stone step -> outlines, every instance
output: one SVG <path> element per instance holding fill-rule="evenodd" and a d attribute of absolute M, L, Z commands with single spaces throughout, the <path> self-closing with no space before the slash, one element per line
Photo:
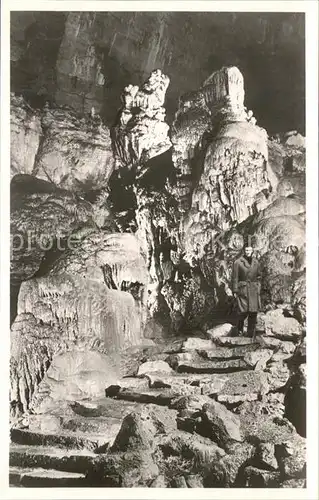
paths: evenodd
<path fill-rule="evenodd" d="M 139 409 L 141 405 L 133 401 L 115 401 L 113 398 L 104 397 L 91 401 L 89 407 L 85 401 L 80 401 L 72 404 L 73 417 L 68 417 L 72 419 L 76 418 L 77 420 L 81 419 L 84 422 L 90 422 L 93 426 L 93 422 L 98 422 L 102 423 L 104 418 L 104 422 L 110 422 L 114 423 L 116 420 L 122 421 L 125 415 L 131 412 Z M 65 422 L 70 419 L 64 419 Z M 127 380 L 126 378 L 121 381 Z"/>
<path fill-rule="evenodd" d="M 80 435 L 98 443 L 98 447 L 104 446 L 107 442 L 111 446 L 121 426 L 123 415 L 122 418 L 104 417 L 88 418 L 90 417 L 80 417 L 76 416 L 73 418 L 63 419 L 61 426 L 62 433 L 64 433 Z M 127 412 L 127 411 L 123 412 L 124 416 Z M 96 447 L 94 450 L 97 451 Z"/>
<path fill-rule="evenodd" d="M 260 349 L 259 345 L 253 344 L 247 344 L 249 345 L 235 346 L 231 347 L 223 346 L 215 346 L 209 349 L 198 349 L 195 351 L 203 357 L 210 360 L 214 360 L 218 361 L 234 359 L 244 359 L 247 354 L 253 352 L 257 351 Z"/>
<path fill-rule="evenodd" d="M 173 367 L 176 372 L 181 373 L 208 374 L 228 373 L 251 369 L 251 365 L 244 360 L 239 358 L 219 359 L 214 358 L 212 359 L 208 359 L 209 353 L 211 351 L 199 351 L 201 354 L 194 350 L 192 351 L 171 355 L 168 359 L 169 364 Z"/>
<path fill-rule="evenodd" d="M 220 346 L 224 346 L 231 347 L 249 345 L 254 344 L 259 345 L 258 341 L 248 337 L 217 337 L 214 341 L 216 345 Z"/>
<path fill-rule="evenodd" d="M 123 419 L 128 413 L 138 410 L 142 405 L 133 401 L 118 400 L 111 398 L 103 397 L 105 398 L 98 398 L 89 402 L 84 400 L 70 403 L 63 410 L 58 403 L 57 408 L 51 409 L 50 414 L 35 414 L 29 415 L 27 423 L 28 427 L 20 430 L 16 429 L 12 431 L 12 441 L 18 444 L 38 445 L 77 449 L 89 449 L 97 451 L 96 448 L 103 446 L 107 443 L 111 446 L 120 428 Z"/>
<path fill-rule="evenodd" d="M 86 485 L 85 475 L 81 473 L 60 471 L 55 469 L 34 468 L 10 467 L 9 472 L 9 485 L 12 487 L 82 487 Z"/>
<path fill-rule="evenodd" d="M 73 472 L 85 474 L 95 460 L 97 455 L 91 451 L 87 450 L 76 450 L 72 449 L 68 450 L 59 448 L 40 446 L 33 446 L 10 443 L 10 455 L 9 462 L 11 467 L 33 468 L 54 469 L 66 472 Z"/>
<path fill-rule="evenodd" d="M 194 361 L 188 361 L 186 360 L 181 362 L 176 369 L 178 373 L 212 374 L 225 373 L 230 373 L 244 370 L 248 370 L 252 368 L 243 360 L 241 359 L 231 359 L 220 361 L 222 360 Z"/>
<path fill-rule="evenodd" d="M 175 372 L 171 374 L 163 373 L 155 373 L 146 375 L 150 383 L 150 387 L 167 388 L 172 390 L 181 395 L 204 395 L 209 396 L 225 404 L 239 404 L 245 401 L 257 400 L 263 394 L 269 393 L 269 387 L 267 374 L 262 371 L 246 370 L 230 373 L 209 374 L 177 373 Z"/>
<path fill-rule="evenodd" d="M 11 441 L 17 444 L 33 446 L 37 445 L 47 447 L 54 447 L 80 450 L 85 449 L 93 451 L 107 442 L 107 435 L 95 435 L 85 436 L 78 433 L 67 433 L 52 434 L 40 433 L 27 430 L 11 429 Z"/>
<path fill-rule="evenodd" d="M 169 406 L 172 400 L 179 396 L 181 394 L 179 392 L 169 389 L 141 389 L 139 392 L 135 389 L 123 388 L 118 385 L 112 385 L 107 387 L 105 391 L 106 397 L 109 397 L 120 400 L 136 402 L 146 404 L 153 404 L 163 406 Z"/>

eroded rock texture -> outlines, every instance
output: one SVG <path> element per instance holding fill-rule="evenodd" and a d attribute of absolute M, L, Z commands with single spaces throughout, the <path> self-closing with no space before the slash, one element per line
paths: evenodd
<path fill-rule="evenodd" d="M 256 200 L 252 199 L 263 189 L 269 188 L 267 174 L 263 180 L 262 173 L 266 168 L 267 155 L 266 132 L 255 126 L 256 122 L 244 106 L 244 79 L 237 67 L 225 67 L 210 76 L 199 91 L 187 94 L 180 99 L 180 106 L 173 125 L 173 159 L 175 167 L 176 185 L 173 190 L 180 202 L 180 208 L 185 210 L 192 206 L 201 212 L 208 209 L 207 204 L 212 205 L 212 211 L 216 213 L 216 224 L 222 226 L 233 220 L 241 221 L 249 215 L 249 211 Z M 255 183 L 248 193 L 248 184 L 247 179 Z M 235 192 L 234 188 L 237 182 L 242 189 Z M 242 200 L 236 198 L 241 192 Z M 226 213 L 232 210 L 233 214 Z"/>
<path fill-rule="evenodd" d="M 94 115 L 88 118 L 78 118 L 68 111 L 58 109 L 56 110 L 47 110 L 42 117 L 42 124 L 44 135 L 34 168 L 34 175 L 54 183 L 69 190 L 82 193 L 106 187 L 114 166 L 109 130 L 103 125 L 100 118 Z"/>
<path fill-rule="evenodd" d="M 123 93 L 122 98 L 124 104 L 119 117 L 118 123 L 114 130 L 115 155 L 119 166 L 132 167 L 142 163 L 155 156 L 164 152 L 172 146 L 168 134 L 169 127 L 165 120 L 165 108 L 163 107 L 167 88 L 169 84 L 169 78 L 159 70 L 154 70 L 151 74 L 149 78 L 141 87 L 130 85 L 125 88 Z"/>
<path fill-rule="evenodd" d="M 31 108 L 22 97 L 18 97 L 11 93 L 11 105 L 10 109 L 11 125 L 11 176 L 18 174 L 32 174 L 36 156 L 39 146 L 42 133 L 41 122 L 41 116 L 39 112 Z"/>
<path fill-rule="evenodd" d="M 22 97 L 11 94 L 11 174 L 29 174 L 52 183 L 64 189 L 83 194 L 96 190 L 100 190 L 106 187 L 114 166 L 114 162 L 109 129 L 103 125 L 100 116 L 93 114 L 84 116 L 79 115 L 69 108 L 51 108 L 47 106 L 40 110 L 33 111 Z"/>
<path fill-rule="evenodd" d="M 304 344 L 299 344 L 296 349 L 286 341 L 275 341 L 268 337 L 268 356 L 263 367 L 251 365 L 251 353 L 260 360 L 264 353 L 267 336 L 255 340 L 225 336 L 213 340 L 193 337 L 177 342 L 173 340 L 125 352 L 125 363 L 121 370 L 118 359 L 89 348 L 66 351 L 55 355 L 33 398 L 33 411 L 13 428 L 10 462 L 12 466 L 33 467 L 33 474 L 37 474 L 38 467 L 82 473 L 82 485 L 124 487 L 196 488 L 201 487 L 283 487 L 304 488 L 306 465 L 305 440 L 285 416 L 288 411 L 287 400 L 291 385 L 287 383 L 286 394 L 272 387 L 268 369 L 270 365 L 281 365 L 277 355 L 290 351 L 286 359 L 298 370 L 303 370 Z M 247 366 L 240 369 L 230 364 L 239 359 L 247 361 Z M 137 368 L 133 377 L 129 360 L 133 354 Z M 183 357 L 188 359 L 188 369 L 175 362 Z M 224 364 L 223 372 L 216 363 L 217 359 Z M 105 396 L 100 392 L 104 382 Z M 202 359 L 200 374 L 197 370 Z M 218 345 L 222 338 L 224 345 Z M 18 480 L 12 474 L 12 481 Z"/>
<path fill-rule="evenodd" d="M 139 178 L 133 177 L 136 211 L 137 234 L 149 257 L 148 265 L 153 286 L 150 295 L 150 307 L 155 311 L 169 309 L 172 323 L 177 330 L 190 323 L 193 316 L 207 316 L 209 308 L 216 306 L 228 309 L 232 294 L 230 288 L 231 266 L 242 246 L 242 237 L 249 234 L 263 265 L 264 305 L 287 307 L 300 320 L 305 319 L 304 287 L 305 221 L 304 170 L 304 144 L 293 134 L 269 140 L 265 130 L 257 126 L 252 112 L 244 107 L 244 78 L 237 68 L 231 67 L 215 72 L 204 84 L 200 90 L 183 96 L 172 129 L 172 163 L 167 162 L 163 154 L 162 163 L 146 162 L 139 167 L 142 174 Z M 185 309 L 181 295 L 188 297 L 187 289 L 197 282 L 203 298 L 196 296 L 197 310 L 190 298 Z M 161 177 L 160 169 L 167 165 Z M 204 324 L 200 319 L 196 326 Z"/>
<path fill-rule="evenodd" d="M 53 243 L 57 243 L 58 237 L 65 245 L 60 248 L 65 251 L 67 238 L 74 231 L 84 225 L 93 226 L 93 212 L 91 204 L 67 190 L 57 188 L 54 184 L 25 175 L 17 175 L 11 181 L 11 224 L 12 244 L 11 277 L 12 281 L 20 282 L 32 277 L 39 268 L 42 260 L 47 250 L 52 249 Z"/>
<path fill-rule="evenodd" d="M 35 380 L 41 380 L 54 356 L 61 351 L 82 349 L 97 350 L 103 353 L 116 352 L 127 347 L 140 343 L 146 318 L 146 294 L 147 276 L 146 267 L 137 241 L 133 235 L 94 233 L 78 242 L 73 249 L 65 251 L 51 266 L 45 275 L 26 281 L 21 285 L 18 300 L 18 315 L 12 327 L 14 334 L 12 341 L 12 362 L 15 371 L 12 376 L 13 385 L 21 388 L 14 391 L 14 404 L 22 404 L 24 410 L 28 408 L 36 387 Z M 49 340 L 47 337 L 50 330 L 55 333 Z M 44 350 L 48 352 L 44 358 L 40 353 Z"/>
<path fill-rule="evenodd" d="M 39 468 L 51 471 L 41 476 L 44 482 L 120 487 L 304 487 L 305 479 L 305 321 L 305 144 L 302 136 L 294 131 L 268 139 L 267 132 L 258 126 L 251 110 L 246 109 L 244 77 L 237 67 L 224 67 L 209 76 L 199 89 L 181 97 L 169 137 L 169 125 L 165 121 L 165 96 L 170 79 L 158 69 L 140 87 L 131 84 L 124 89 L 123 104 L 111 133 L 93 109 L 88 117 L 49 104 L 35 112 L 23 99 L 12 95 L 12 161 L 13 175 L 11 217 L 13 238 L 24 241 L 20 248 L 12 248 L 12 282 L 17 302 L 11 334 L 11 415 L 13 424 L 11 453 L 12 481 L 22 485 L 39 480 Z M 257 338 L 236 337 L 231 281 L 232 265 L 248 235 L 262 266 L 262 311 L 258 314 Z M 97 86 L 104 84 L 97 46 L 89 45 L 80 63 L 74 55 L 72 42 L 79 21 L 93 26 L 96 18 L 75 13 L 67 19 L 68 37 L 61 43 L 59 57 L 60 99 L 70 92 L 67 74 L 79 75 L 84 96 L 90 89 L 85 84 L 94 79 L 91 100 L 96 99 Z M 43 246 L 44 233 L 53 245 Z M 23 468 L 33 468 L 31 477 Z M 300 413 L 292 411 L 299 404 Z"/>

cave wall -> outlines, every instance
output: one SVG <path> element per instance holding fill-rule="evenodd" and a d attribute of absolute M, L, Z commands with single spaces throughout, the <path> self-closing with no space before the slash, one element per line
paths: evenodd
<path fill-rule="evenodd" d="M 15 14 L 12 29 L 11 148 L 12 168 L 12 233 L 26 234 L 35 226 L 32 252 L 25 246 L 13 254 L 11 271 L 13 314 L 12 360 L 13 402 L 19 410 L 28 408 L 37 384 L 58 352 L 81 347 L 99 351 L 120 350 L 128 345 L 138 345 L 148 337 L 175 335 L 198 329 L 206 332 L 214 325 L 216 311 L 231 320 L 230 267 L 239 250 L 243 234 L 256 236 L 258 256 L 263 259 L 266 272 L 263 310 L 295 324 L 305 324 L 304 200 L 305 141 L 301 133 L 304 125 L 303 19 L 295 15 L 176 13 L 54 13 L 43 17 L 43 13 Z M 76 249 L 59 254 L 55 249 L 58 240 L 75 237 Z M 39 243 L 43 232 L 55 243 L 52 249 L 44 251 Z M 37 343 L 39 351 L 24 356 L 23 346 Z M 291 131 L 269 139 L 270 133 L 283 129 Z M 213 235 L 220 236 L 221 245 L 215 245 Z M 71 290 L 62 289 L 68 282 Z"/>
<path fill-rule="evenodd" d="M 172 120 L 181 94 L 200 87 L 203 81 L 214 71 L 225 65 L 236 65 L 245 76 L 247 95 L 247 106 L 254 109 L 257 120 L 271 133 L 295 128 L 304 134 L 305 46 L 304 14 L 290 13 L 140 12 L 37 12 L 33 13 L 13 12 L 11 16 L 11 33 L 12 91 L 23 93 L 33 104 L 42 106 L 45 100 L 71 106 L 81 112 L 87 112 L 94 106 L 108 124 L 113 123 L 120 105 L 120 90 L 129 83 L 140 85 L 153 69 L 159 68 L 170 77 L 171 83 L 166 98 L 167 117 Z"/>

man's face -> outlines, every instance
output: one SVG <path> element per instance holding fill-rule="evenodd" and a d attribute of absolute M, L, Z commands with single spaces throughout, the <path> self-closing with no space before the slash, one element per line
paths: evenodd
<path fill-rule="evenodd" d="M 244 248 L 244 252 L 245 256 L 250 257 L 252 256 L 253 252 L 253 251 L 252 247 L 248 246 Z"/>

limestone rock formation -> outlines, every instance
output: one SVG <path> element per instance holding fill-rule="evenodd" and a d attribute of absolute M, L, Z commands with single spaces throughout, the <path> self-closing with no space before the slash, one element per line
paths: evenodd
<path fill-rule="evenodd" d="M 125 178 L 125 169 L 121 168 L 123 200 L 129 191 L 131 202 L 136 208 L 135 212 L 126 210 L 126 228 L 133 227 L 147 256 L 150 281 L 148 307 L 152 318 L 158 316 L 175 331 L 185 328 L 201 328 L 209 326 L 209 311 L 216 307 L 228 314 L 232 306 L 231 277 L 232 264 L 242 247 L 243 236 L 249 234 L 263 268 L 263 307 L 285 307 L 300 321 L 305 320 L 305 246 L 304 147 L 268 140 L 266 131 L 256 125 L 251 112 L 244 107 L 244 78 L 236 67 L 216 71 L 199 90 L 182 96 L 172 129 L 172 162 L 165 164 L 164 155 L 158 155 L 159 162 L 138 160 L 139 175 Z M 156 320 L 153 327 L 160 328 Z M 289 188 L 290 180 L 295 187 Z M 169 322 L 164 320 L 169 314 Z"/>
<path fill-rule="evenodd" d="M 92 399 L 103 396 L 105 392 L 105 385 L 117 381 L 119 374 L 118 368 L 111 358 L 107 354 L 97 351 L 92 341 L 91 346 L 82 344 L 75 345 L 73 350 L 69 350 L 53 356 L 52 361 L 39 386 L 38 390 L 33 397 L 31 408 L 37 413 L 48 412 L 50 405 L 57 401 L 72 401 L 86 399 Z"/>
<path fill-rule="evenodd" d="M 304 258 L 305 248 L 305 235 L 304 206 L 298 197 L 292 196 L 278 198 L 266 208 L 246 220 L 241 224 L 221 234 L 219 238 L 213 240 L 213 250 L 202 257 L 202 268 L 205 275 L 214 287 L 218 302 L 226 305 L 231 295 L 231 283 L 232 263 L 241 250 L 243 243 L 243 236 L 247 234 L 251 235 L 252 244 L 259 256 L 262 268 L 262 302 L 264 307 L 270 304 L 273 308 L 280 306 L 285 307 L 297 314 L 298 318 L 304 318 L 305 298 L 305 262 Z"/>
<path fill-rule="evenodd" d="M 36 156 L 39 146 L 42 134 L 41 121 L 41 113 L 31 108 L 22 97 L 11 93 L 10 112 L 11 124 L 11 176 L 18 174 L 32 174 Z"/>
<path fill-rule="evenodd" d="M 67 250 L 51 266 L 46 275 L 22 283 L 18 300 L 18 315 L 13 325 L 12 350 L 13 382 L 15 386 L 22 384 L 23 391 L 28 395 L 21 400 L 21 388 L 14 391 L 14 400 L 22 404 L 24 409 L 28 408 L 35 389 L 44 375 L 53 358 L 57 353 L 72 349 L 97 349 L 103 353 L 122 349 L 140 342 L 146 318 L 146 300 L 145 287 L 147 283 L 146 268 L 137 242 L 133 235 L 119 233 L 114 235 L 94 233 L 78 243 L 75 248 Z M 52 328 L 55 333 L 48 341 L 46 332 Z M 35 344 L 38 336 L 41 340 L 40 345 Z M 41 353 L 43 349 L 47 353 L 43 359 Z M 34 323 L 38 325 L 34 333 L 33 327 Z M 33 348 L 23 348 L 31 344 Z"/>
<path fill-rule="evenodd" d="M 100 117 L 96 116 L 79 118 L 70 111 L 58 109 L 46 110 L 42 118 L 42 125 L 44 133 L 38 153 L 34 168 L 34 175 L 54 183 L 57 185 L 76 192 L 85 193 L 94 189 L 98 190 L 107 186 L 109 178 L 114 168 L 114 162 L 109 129 L 103 126 Z"/>
<path fill-rule="evenodd" d="M 294 194 L 301 198 L 304 203 L 305 200 L 305 175 L 306 161 L 305 138 L 301 136 L 303 140 L 299 141 L 295 144 L 291 141 L 291 145 L 285 136 L 277 135 L 277 136 L 270 138 L 268 142 L 269 160 L 270 169 L 275 177 L 277 196 L 287 196 L 291 194 Z"/>
<path fill-rule="evenodd" d="M 253 210 L 255 203 L 261 204 L 257 196 L 262 197 L 262 191 L 270 188 L 267 170 L 267 133 L 258 127 L 251 121 L 251 117 L 244 106 L 244 79 L 237 67 L 225 67 L 210 76 L 199 91 L 185 96 L 181 100 L 172 130 L 173 158 L 176 170 L 176 179 L 171 188 L 179 200 L 180 208 L 184 210 L 193 207 L 194 211 L 201 212 L 206 211 L 212 223 L 212 227 L 227 225 L 232 221 L 242 222 Z M 236 199 L 240 191 L 243 200 Z M 242 189 L 237 190 L 233 187 L 239 184 Z"/>
<path fill-rule="evenodd" d="M 141 87 L 130 85 L 125 88 L 123 94 L 123 109 L 121 110 L 118 122 L 114 130 L 115 142 L 115 151 L 117 162 L 120 168 L 122 166 L 130 167 L 135 166 L 140 162 L 144 162 L 151 158 L 164 152 L 172 146 L 168 134 L 169 127 L 165 121 L 165 108 L 163 107 L 167 88 L 169 84 L 169 78 L 158 69 L 153 71 L 148 79 Z"/>
<path fill-rule="evenodd" d="M 258 126 L 251 110 L 245 109 L 244 77 L 237 67 L 224 67 L 207 78 L 199 89 L 181 97 L 169 140 L 164 104 L 169 78 L 157 69 L 141 87 L 126 86 L 122 106 L 111 135 L 93 108 L 89 117 L 81 117 L 69 109 L 48 105 L 34 112 L 23 100 L 12 95 L 12 171 L 21 173 L 12 179 L 12 234 L 26 235 L 34 229 L 32 244 L 12 253 L 12 282 L 16 284 L 17 314 L 11 328 L 10 393 L 12 427 L 10 460 L 12 481 L 22 485 L 41 474 L 38 469 L 50 469 L 44 480 L 103 487 L 303 487 L 306 473 L 304 405 L 305 401 L 305 147 L 303 137 L 294 132 L 268 139 L 267 132 Z M 262 310 L 259 314 L 256 338 L 236 337 L 231 280 L 232 265 L 248 235 L 262 266 Z M 79 76 L 79 88 L 85 95 L 83 107 L 88 107 L 89 81 L 94 82 L 91 98 L 96 100 L 97 88 L 107 83 L 102 50 L 92 38 L 81 50 L 85 58 L 79 62 L 67 38 L 74 38 L 81 18 L 94 25 L 96 18 L 75 13 L 67 21 L 68 36 L 63 39 L 59 54 L 60 100 L 69 92 L 68 73 Z M 53 241 L 52 249 L 41 248 L 43 233 Z M 62 476 L 55 471 L 60 470 L 78 477 Z M 297 403 L 301 408 L 300 414 L 292 410 Z M 67 245 L 58 250 L 59 239 Z"/>
<path fill-rule="evenodd" d="M 88 231 L 94 226 L 92 205 L 88 202 L 69 191 L 57 187 L 53 184 L 29 175 L 17 175 L 12 179 L 11 187 L 11 286 L 18 286 L 23 281 L 32 277 L 39 269 L 46 254 L 51 250 L 63 251 L 67 248 L 68 240 L 76 230 L 86 226 Z"/>
<path fill-rule="evenodd" d="M 40 110 L 33 111 L 23 98 L 12 94 L 11 99 L 11 146 L 12 150 L 11 165 L 11 174 L 29 174 L 52 183 L 59 187 L 82 194 L 94 190 L 100 190 L 106 187 L 114 166 L 114 162 L 109 129 L 104 126 L 99 116 L 81 116 L 66 107 L 60 108 L 47 106 Z"/>
<path fill-rule="evenodd" d="M 227 116 L 227 121 L 241 121 L 246 118 L 246 115 L 244 107 L 244 96 L 245 96 L 243 75 L 241 73 L 236 67 L 223 67 L 222 69 L 215 72 L 204 82 L 203 89 L 205 100 L 213 115 L 213 119 L 221 113 Z"/>
<path fill-rule="evenodd" d="M 180 223 L 180 251 L 191 265 L 195 261 L 200 262 L 201 269 L 209 285 L 215 288 L 215 301 L 227 309 L 231 296 L 230 284 L 231 264 L 242 246 L 241 235 L 250 234 L 256 241 L 255 245 L 264 266 L 264 304 L 287 304 L 299 318 L 305 318 L 304 259 L 305 228 L 304 207 L 304 143 L 296 143 L 268 141 L 266 132 L 258 127 L 252 117 L 252 113 L 245 110 L 243 80 L 242 76 L 236 68 L 224 68 L 212 76 L 197 93 L 187 94 L 181 100 L 172 131 L 174 174 L 167 186 L 178 202 L 179 211 L 185 214 Z"/>

